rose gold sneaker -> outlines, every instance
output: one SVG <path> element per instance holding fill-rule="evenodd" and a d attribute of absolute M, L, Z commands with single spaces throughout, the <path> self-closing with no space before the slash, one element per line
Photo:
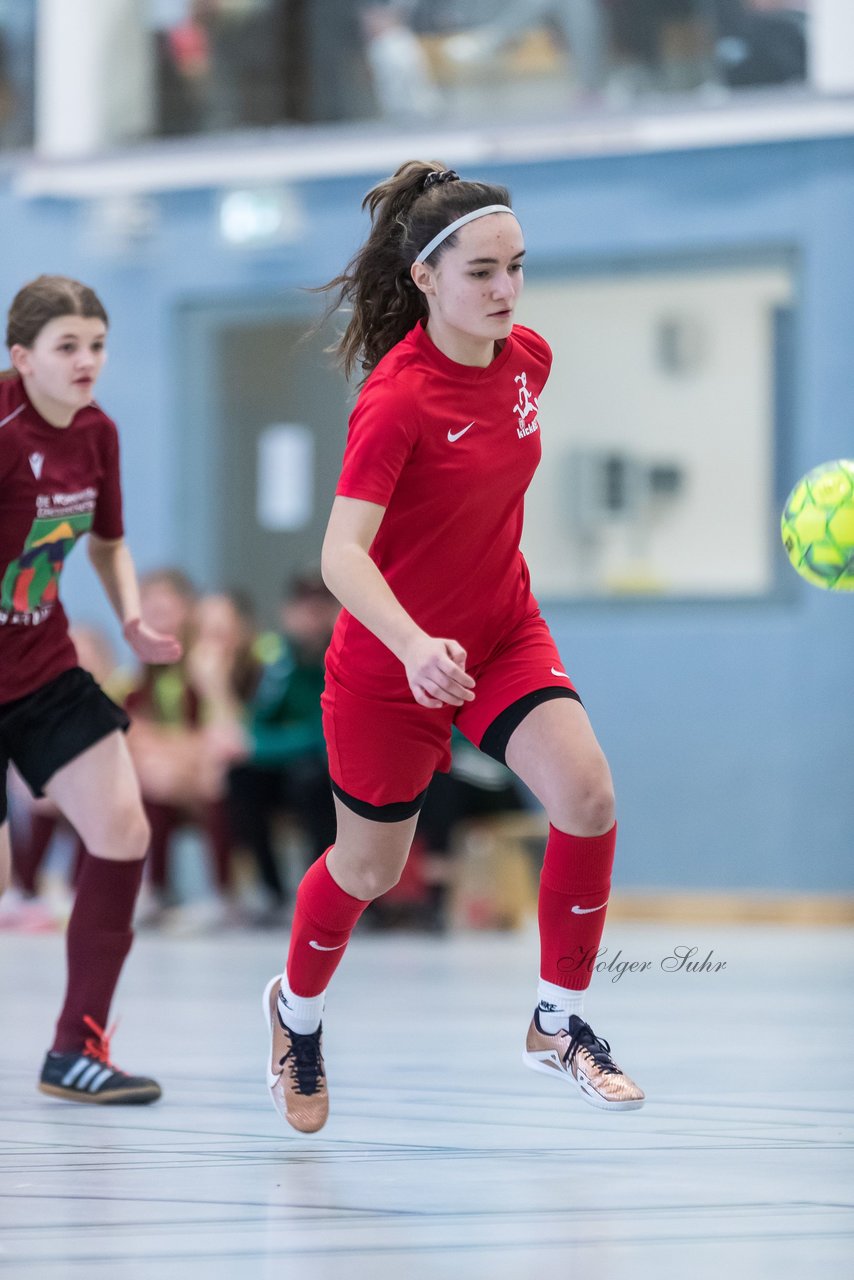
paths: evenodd
<path fill-rule="evenodd" d="M 620 1111 L 641 1108 L 645 1094 L 612 1060 L 608 1042 L 596 1037 L 590 1026 L 575 1014 L 569 1017 L 569 1030 L 563 1029 L 552 1035 L 542 1030 L 539 1019 L 539 1010 L 535 1011 L 527 1036 L 523 1060 L 529 1068 L 575 1083 L 586 1101 L 596 1107 L 610 1111 Z"/>
<path fill-rule="evenodd" d="M 268 983 L 263 995 L 262 1008 L 270 1035 L 270 1050 L 267 1069 L 267 1082 L 276 1111 L 294 1128 L 306 1134 L 322 1129 L 328 1117 L 329 1103 L 321 1044 L 322 1028 L 311 1034 L 297 1034 L 284 1024 L 279 1013 L 278 1000 L 281 978 L 277 975 Z"/>

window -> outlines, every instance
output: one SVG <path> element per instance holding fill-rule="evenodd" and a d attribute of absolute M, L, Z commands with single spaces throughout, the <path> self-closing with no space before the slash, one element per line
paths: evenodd
<path fill-rule="evenodd" d="M 778 544 L 774 486 L 775 428 L 778 415 L 778 335 L 780 319 L 792 305 L 793 283 L 788 265 L 650 270 L 527 283 L 522 319 L 543 333 L 555 351 L 554 369 L 540 404 L 544 459 L 528 497 L 524 543 L 537 592 L 544 598 L 743 597 L 767 594 L 773 587 Z"/>

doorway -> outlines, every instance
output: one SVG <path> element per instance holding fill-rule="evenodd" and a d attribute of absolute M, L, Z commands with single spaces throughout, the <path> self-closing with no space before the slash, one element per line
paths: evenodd
<path fill-rule="evenodd" d="M 325 349 L 335 337 L 333 321 L 318 330 L 316 312 L 276 302 L 189 305 L 179 315 L 181 367 L 187 374 L 182 391 L 182 474 L 186 481 L 180 488 L 179 534 L 187 571 L 206 590 L 240 588 L 252 599 L 260 626 L 274 625 L 283 587 L 297 572 L 319 567 L 321 545 L 343 453 L 352 392 Z M 289 491 L 289 501 L 275 503 L 276 485 Z M 271 481 L 270 468 L 277 458 L 280 471 Z M 297 451 L 277 446 L 297 442 Z M 288 458 L 298 461 L 298 468 L 289 468 Z"/>

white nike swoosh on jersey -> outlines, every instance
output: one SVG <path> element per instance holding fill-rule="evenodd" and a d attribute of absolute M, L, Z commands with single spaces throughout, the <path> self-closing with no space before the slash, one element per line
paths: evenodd
<path fill-rule="evenodd" d="M 464 428 L 458 432 L 452 433 L 449 429 L 447 436 L 448 442 L 454 442 L 463 436 L 476 422 L 472 421 Z"/>
<path fill-rule="evenodd" d="M 571 910 L 573 914 L 586 914 L 595 912 L 602 909 L 608 905 L 608 899 L 606 902 L 598 906 L 591 908 L 583 908 L 574 904 Z"/>
<path fill-rule="evenodd" d="M 551 673 L 555 676 L 561 677 L 570 680 L 570 678 L 567 673 L 557 670 L 553 667 L 551 669 Z"/>
<path fill-rule="evenodd" d="M 321 951 L 332 951 L 346 946 L 346 942 L 335 946 L 323 946 L 314 940 L 310 940 L 309 945 L 311 948 Z"/>

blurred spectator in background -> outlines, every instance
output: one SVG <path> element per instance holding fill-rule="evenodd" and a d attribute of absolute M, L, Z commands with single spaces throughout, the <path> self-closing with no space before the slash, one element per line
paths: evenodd
<path fill-rule="evenodd" d="M 35 110 L 35 56 L 36 0 L 0 0 L 0 149 L 27 148 L 33 146 Z"/>
<path fill-rule="evenodd" d="M 405 122 L 436 117 L 442 109 L 441 96 L 434 82 L 426 53 L 408 22 L 413 4 L 392 2 L 362 5 L 361 13 L 366 45 L 366 55 L 380 114 L 391 119 Z"/>
<path fill-rule="evenodd" d="M 184 658 L 171 666 L 145 666 L 124 703 L 133 721 L 128 739 L 152 830 L 147 873 L 138 919 L 143 924 L 163 923 L 165 906 L 169 906 L 169 853 L 180 828 L 190 826 L 201 832 L 210 858 L 215 900 L 197 912 L 203 924 L 230 920 L 230 869 L 233 845 L 224 804 L 224 750 L 218 727 L 207 737 L 206 722 L 222 718 L 222 710 L 214 705 L 227 678 L 218 667 L 227 668 L 244 641 L 222 638 L 222 610 L 217 597 L 212 609 L 203 606 L 184 572 L 170 568 L 150 573 L 141 579 L 142 617 L 153 625 L 168 622 L 184 645 Z M 233 630 L 243 637 L 243 622 L 234 608 Z"/>
<path fill-rule="evenodd" d="M 281 46 L 290 7 L 288 0 L 152 0 L 149 18 L 156 49 L 158 93 L 158 132 L 162 135 L 220 131 L 278 123 L 287 116 L 283 100 L 284 53 Z"/>
<path fill-rule="evenodd" d="M 281 120 L 281 51 L 277 45 L 279 12 L 289 0 L 193 0 L 191 12 L 192 25 L 202 34 L 205 58 L 209 60 L 209 88 L 205 126 L 210 131 L 274 124 Z"/>
<path fill-rule="evenodd" d="M 554 30 L 571 55 L 575 76 L 582 94 L 595 97 L 600 94 L 606 82 L 608 42 L 606 14 L 602 6 L 602 0 L 511 0 L 493 6 L 488 23 L 452 37 L 446 43 L 445 52 L 452 60 L 464 64 L 488 60 L 515 39 L 537 27 L 547 26 Z"/>
<path fill-rule="evenodd" d="M 454 728 L 451 742 L 452 760 L 450 772 L 434 774 L 421 810 L 408 864 L 397 886 L 387 894 L 373 902 L 365 913 L 366 924 L 373 928 L 407 926 L 442 933 L 448 926 L 447 909 L 454 874 L 453 857 L 460 824 L 521 811 L 526 808 L 522 791 L 512 771 L 478 750 Z"/>
<path fill-rule="evenodd" d="M 168 784 L 169 776 L 191 772 L 192 766 L 183 765 L 181 730 L 197 718 L 197 698 L 189 688 L 186 672 L 186 657 L 171 665 L 150 665 L 142 669 L 126 697 L 126 706 L 135 722 L 128 736 L 144 793 L 158 795 Z M 193 616 L 197 601 L 196 588 L 180 569 L 165 568 L 142 575 L 140 585 L 143 617 L 154 626 L 166 625 L 173 629 L 170 633 L 179 637 L 186 656 L 193 636 Z"/>
<path fill-rule="evenodd" d="M 641 4 L 634 0 L 608 0 L 611 16 L 613 66 L 609 86 L 612 99 L 629 101 L 637 96 L 652 93 L 683 92 L 719 85 L 715 49 L 716 27 L 715 15 L 709 0 L 646 0 Z"/>
<path fill-rule="evenodd" d="M 266 638 L 265 666 L 254 697 L 249 703 L 240 762 L 233 765 L 227 777 L 230 814 L 236 842 L 251 853 L 269 898 L 269 910 L 261 919 L 275 921 L 288 897 L 277 863 L 274 827 L 276 817 L 284 813 L 297 821 L 307 841 L 307 861 L 315 861 L 335 840 L 335 819 L 321 721 L 320 697 L 324 682 L 324 659 L 339 608 L 318 574 L 308 573 L 296 577 L 288 586 L 280 610 L 280 635 Z"/>
<path fill-rule="evenodd" d="M 366 0 L 287 0 L 294 14 L 293 24 L 299 31 L 307 71 L 303 110 L 297 119 L 321 122 L 371 118 L 377 116 L 377 105 L 366 55 L 361 13 Z"/>
<path fill-rule="evenodd" d="M 803 3 L 782 0 L 644 0 L 607 0 L 611 10 L 615 66 L 610 85 L 629 99 L 646 92 L 678 92 L 707 87 L 739 88 L 804 81 L 807 73 L 806 15 Z"/>
<path fill-rule="evenodd" d="M 802 4 L 778 0 L 711 0 L 717 25 L 717 50 L 719 63 L 725 83 L 734 88 L 780 84 L 805 81 L 807 73 L 807 48 L 806 15 Z"/>
<path fill-rule="evenodd" d="M 452 0 L 414 0 L 410 17 L 416 31 L 447 35 L 462 30 L 486 25 L 494 19 L 497 9 L 503 11 L 513 4 L 514 0 Z"/>
<path fill-rule="evenodd" d="M 158 51 L 159 133 L 171 134 L 259 127 L 288 122 L 308 123 L 370 118 L 377 114 L 377 103 L 365 54 L 365 35 L 361 23 L 362 0 L 155 0 L 150 20 Z"/>
<path fill-rule="evenodd" d="M 203 27 L 194 15 L 193 0 L 149 0 L 148 19 L 153 40 L 156 72 L 157 115 L 156 130 L 160 136 L 195 133 L 204 129 L 209 110 L 211 87 L 211 61 L 209 43 Z"/>
<path fill-rule="evenodd" d="M 226 772 L 235 747 L 234 728 L 257 684 L 260 667 L 252 655 L 253 631 L 249 607 L 240 594 L 211 594 L 196 602 L 189 582 L 177 571 L 167 571 L 142 580 L 142 613 L 148 621 L 150 608 L 159 617 L 165 608 L 176 616 L 183 614 L 184 659 L 174 667 L 148 668 L 125 703 L 134 721 L 128 738 L 139 775 L 147 815 L 151 825 L 147 893 L 141 913 L 142 923 L 168 923 L 175 929 L 187 930 L 237 922 L 238 916 L 232 900 L 232 835 L 226 801 Z M 169 855 L 176 832 L 189 825 L 201 832 L 210 858 L 213 896 L 163 917 L 169 902 Z"/>
<path fill-rule="evenodd" d="M 193 636 L 193 615 L 197 600 L 196 589 L 188 577 L 178 568 L 163 568 L 140 577 L 142 617 L 153 626 L 167 625 L 181 641 L 184 656 L 178 664 L 144 666 L 124 701 L 132 720 L 128 743 L 140 781 L 141 791 L 152 834 L 147 860 L 146 877 L 140 896 L 137 914 L 138 923 L 157 923 L 167 903 L 167 855 L 170 832 L 163 808 L 184 799 L 197 788 L 197 749 L 198 697 L 190 687 L 186 671 L 186 658 Z"/>
<path fill-rule="evenodd" d="M 646 95 L 708 91 L 803 81 L 807 71 L 806 0 L 149 0 L 149 23 L 157 49 L 159 134 L 223 131 L 288 123 L 318 123 L 383 118 L 403 125 L 454 114 L 465 123 L 473 113 L 519 118 L 565 111 L 569 94 L 583 103 L 604 99 L 623 107 Z M 13 0 L 0 0 L 0 36 L 4 9 L 14 11 Z"/>
<path fill-rule="evenodd" d="M 214 758 L 229 756 L 234 741 L 233 726 L 242 722 L 249 702 L 255 694 L 262 668 L 254 650 L 256 636 L 253 606 L 242 590 L 206 594 L 197 604 L 194 616 L 194 633 L 187 659 L 187 668 L 190 684 L 201 701 L 200 714 Z M 217 750 L 217 743 L 222 743 L 222 751 Z"/>
<path fill-rule="evenodd" d="M 473 746 L 463 735 L 454 730 L 452 738 L 452 762 L 449 774 L 435 774 L 420 815 L 416 834 L 423 846 L 422 864 L 424 880 L 427 886 L 426 925 L 440 932 L 447 926 L 447 903 L 453 870 L 451 862 L 455 832 L 461 822 L 523 810 L 526 806 L 520 786 L 511 771 Z"/>

